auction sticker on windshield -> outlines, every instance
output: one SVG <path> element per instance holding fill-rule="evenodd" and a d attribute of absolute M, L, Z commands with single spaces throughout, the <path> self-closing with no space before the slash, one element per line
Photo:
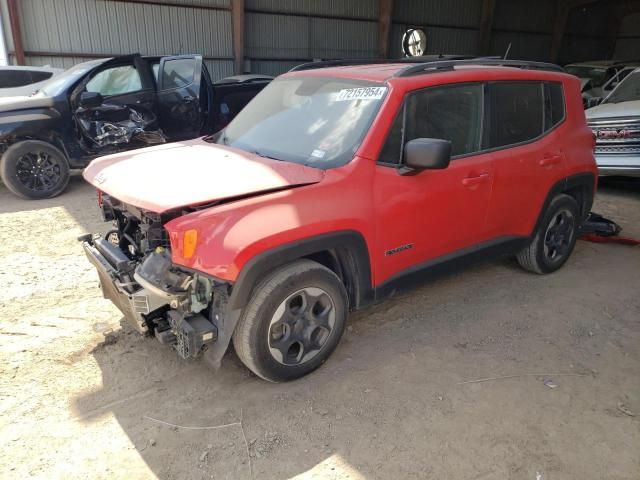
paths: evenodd
<path fill-rule="evenodd" d="M 335 101 L 367 100 L 377 100 L 382 98 L 386 92 L 387 88 L 385 87 L 365 87 L 363 88 L 357 88 L 343 89 L 336 93 Z"/>

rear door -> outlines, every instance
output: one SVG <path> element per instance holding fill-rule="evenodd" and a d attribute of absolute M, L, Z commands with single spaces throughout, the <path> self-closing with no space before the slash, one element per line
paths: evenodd
<path fill-rule="evenodd" d="M 564 104 L 561 83 L 533 81 L 501 81 L 488 84 L 489 109 L 486 142 L 487 147 L 492 150 L 495 161 L 495 178 L 492 199 L 487 222 L 488 233 L 493 237 L 529 235 L 550 189 L 556 182 L 565 176 L 566 162 L 561 130 L 557 128 L 564 119 Z"/>
<path fill-rule="evenodd" d="M 194 138 L 200 135 L 205 120 L 201 100 L 202 64 L 202 55 L 182 55 L 180 56 L 163 57 L 160 61 L 157 80 L 158 86 L 158 113 L 161 128 L 170 141 L 182 139 Z"/>
<path fill-rule="evenodd" d="M 376 270 L 375 276 L 377 285 L 420 265 L 424 265 L 486 241 L 485 223 L 493 184 L 493 167 L 491 154 L 482 153 L 483 95 L 484 88 L 480 82 L 428 88 L 409 94 L 394 123 L 378 160 L 374 186 L 377 225 Z M 452 141 L 452 159 L 448 168 L 440 170 L 425 170 L 413 175 L 399 175 L 398 170 L 402 156 L 403 145 L 414 138 L 438 138 Z"/>

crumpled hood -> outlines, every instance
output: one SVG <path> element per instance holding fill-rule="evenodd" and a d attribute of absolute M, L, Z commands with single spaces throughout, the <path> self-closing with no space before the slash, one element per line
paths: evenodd
<path fill-rule="evenodd" d="M 605 103 L 585 110 L 587 120 L 597 119 L 610 117 L 614 118 L 623 117 L 635 117 L 640 116 L 640 100 L 632 101 L 616 103 Z"/>
<path fill-rule="evenodd" d="M 320 182 L 325 171 L 289 162 L 273 160 L 236 149 L 210 143 L 200 139 L 166 144 L 138 150 L 110 155 L 94 159 L 82 174 L 86 180 L 100 190 L 128 204 L 158 213 L 180 207 L 195 205 Z"/>

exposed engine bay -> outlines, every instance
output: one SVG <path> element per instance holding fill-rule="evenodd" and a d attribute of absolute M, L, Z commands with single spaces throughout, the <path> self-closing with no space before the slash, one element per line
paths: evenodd
<path fill-rule="evenodd" d="M 97 107 L 85 108 L 81 107 L 76 110 L 76 118 L 84 137 L 95 147 L 101 148 L 109 146 L 133 143 L 151 145 L 166 142 L 166 138 L 160 129 L 153 130 L 152 128 L 157 122 L 157 117 L 153 112 L 142 107 L 135 109 L 128 106 L 109 104 L 103 104 Z"/>
<path fill-rule="evenodd" d="M 170 243 L 163 224 L 183 214 L 181 210 L 162 214 L 144 211 L 121 202 L 106 195 L 102 195 L 101 201 L 104 220 L 113 222 L 114 227 L 102 237 L 89 234 L 80 237 L 87 255 L 98 271 L 103 294 L 117 306 L 139 333 L 153 335 L 163 344 L 172 346 L 182 358 L 195 358 L 204 353 L 212 342 L 216 341 L 218 333 L 218 323 L 222 315 L 221 306 L 225 305 L 229 292 L 229 285 L 216 279 L 175 267 L 171 262 Z"/>

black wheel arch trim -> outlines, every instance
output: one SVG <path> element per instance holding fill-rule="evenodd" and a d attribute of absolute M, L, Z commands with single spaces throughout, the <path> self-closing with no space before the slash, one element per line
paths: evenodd
<path fill-rule="evenodd" d="M 554 197 L 562 193 L 566 193 L 579 188 L 583 189 L 579 205 L 580 209 L 580 223 L 585 220 L 591 209 L 595 195 L 596 185 L 596 176 L 590 172 L 586 172 L 569 176 L 559 181 L 552 186 L 547 195 L 538 215 L 538 217 L 530 236 L 533 236 L 539 227 L 550 204 Z"/>
<path fill-rule="evenodd" d="M 330 252 L 338 262 L 350 299 L 351 307 L 358 308 L 373 301 L 373 290 L 370 255 L 363 234 L 352 230 L 344 230 L 306 238 L 279 246 L 261 253 L 249 260 L 242 269 L 233 287 L 228 306 L 232 309 L 241 309 L 249 302 L 250 296 L 255 286 L 264 275 L 276 268 L 287 263 L 321 252 Z"/>

